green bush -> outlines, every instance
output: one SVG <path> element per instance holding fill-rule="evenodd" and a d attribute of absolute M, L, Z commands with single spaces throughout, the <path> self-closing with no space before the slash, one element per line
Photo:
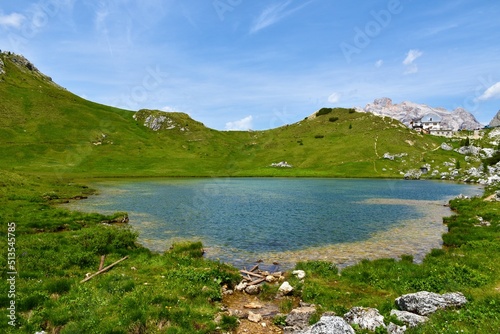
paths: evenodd
<path fill-rule="evenodd" d="M 324 138 L 324 135 L 315 135 L 315 138 L 318 139 Z"/>
<path fill-rule="evenodd" d="M 320 116 L 328 114 L 332 112 L 334 110 L 331 108 L 321 108 L 320 110 L 316 112 L 316 116 Z"/>
<path fill-rule="evenodd" d="M 335 122 L 340 118 L 338 117 L 330 117 L 329 120 L 331 122 Z"/>

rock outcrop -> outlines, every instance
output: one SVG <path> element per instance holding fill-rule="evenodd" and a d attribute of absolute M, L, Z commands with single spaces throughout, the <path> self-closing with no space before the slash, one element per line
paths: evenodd
<path fill-rule="evenodd" d="M 458 307 L 463 305 L 468 301 L 462 293 L 449 293 L 441 295 L 435 293 L 424 291 L 408 294 L 398 297 L 395 301 L 398 306 L 401 310 L 411 312 L 423 316 L 425 316 L 435 312 L 440 309 L 444 309 L 450 307 Z"/>
<path fill-rule="evenodd" d="M 471 113 L 462 108 L 457 108 L 451 112 L 443 108 L 435 108 L 427 105 L 410 102 L 403 102 L 399 104 L 393 104 L 391 99 L 386 97 L 377 99 L 372 103 L 366 105 L 364 109 L 358 109 L 358 111 L 369 112 L 381 116 L 387 116 L 398 120 L 407 126 L 410 126 L 412 122 L 417 122 L 423 118 L 426 115 L 431 113 L 436 114 L 442 118 L 441 123 L 441 128 L 450 129 L 454 131 L 462 130 L 475 130 L 483 127 L 481 123 L 479 123 Z"/>
<path fill-rule="evenodd" d="M 358 325 L 362 329 L 366 329 L 371 331 L 375 331 L 379 327 L 386 327 L 384 323 L 384 318 L 377 309 L 371 308 L 357 307 L 353 307 L 349 312 L 344 315 L 344 319 L 351 325 Z"/>
<path fill-rule="evenodd" d="M 5 63 L 7 59 L 8 60 L 18 67 L 21 71 L 26 72 L 30 72 L 34 76 L 59 88 L 64 89 L 52 81 L 52 78 L 46 75 L 41 72 L 27 59 L 24 56 L 9 52 L 4 51 L 0 53 L 1 58 L 0 59 L 0 75 L 5 74 L 7 72 Z"/>
<path fill-rule="evenodd" d="M 499 127 L 500 125 L 500 109 L 490 122 L 489 125 L 489 127 Z"/>

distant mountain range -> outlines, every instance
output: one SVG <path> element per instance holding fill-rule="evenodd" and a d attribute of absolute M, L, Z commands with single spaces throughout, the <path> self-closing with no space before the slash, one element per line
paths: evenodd
<path fill-rule="evenodd" d="M 476 118 L 469 112 L 462 108 L 457 108 L 453 111 L 449 111 L 444 108 L 435 108 L 424 104 L 420 104 L 406 101 L 398 104 L 393 104 L 393 101 L 389 98 L 386 97 L 377 99 L 372 103 L 367 104 L 364 109 L 357 108 L 358 111 L 368 112 L 380 116 L 386 116 L 397 120 L 410 127 L 411 122 L 417 122 L 425 116 L 429 114 L 435 114 L 441 117 L 441 128 L 450 129 L 454 131 L 463 130 L 471 130 L 483 128 L 484 126 L 476 120 Z"/>

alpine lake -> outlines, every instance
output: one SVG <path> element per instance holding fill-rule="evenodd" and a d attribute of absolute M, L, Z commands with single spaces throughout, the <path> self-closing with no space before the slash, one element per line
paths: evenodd
<path fill-rule="evenodd" d="M 417 263 L 432 249 L 442 247 L 441 235 L 448 230 L 441 219 L 454 213 L 445 205 L 452 198 L 462 194 L 467 196 L 482 195 L 482 187 L 447 182 L 422 180 L 416 181 L 385 179 L 266 178 L 168 178 L 164 179 L 120 180 L 106 180 L 91 184 L 100 191 L 98 195 L 66 205 L 69 209 L 105 213 L 128 212 L 131 227 L 139 233 L 139 243 L 153 251 L 163 252 L 176 242 L 187 240 L 203 242 L 206 258 L 229 263 L 237 267 L 249 267 L 257 262 L 271 270 L 292 268 L 297 261 L 322 260 L 333 262 L 340 268 L 356 263 L 363 259 L 397 258 L 403 255 L 412 255 Z"/>

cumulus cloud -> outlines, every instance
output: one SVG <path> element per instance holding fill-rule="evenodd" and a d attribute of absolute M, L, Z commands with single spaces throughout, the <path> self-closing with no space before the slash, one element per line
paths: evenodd
<path fill-rule="evenodd" d="M 500 82 L 497 82 L 488 88 L 482 95 L 477 98 L 477 100 L 482 101 L 490 100 L 491 99 L 500 98 Z"/>
<path fill-rule="evenodd" d="M 226 131 L 227 130 L 248 130 L 252 128 L 253 117 L 251 115 L 239 120 L 232 122 L 227 122 L 225 126 Z"/>
<path fill-rule="evenodd" d="M 20 28 L 22 23 L 27 18 L 23 15 L 18 13 L 13 13 L 8 15 L 4 15 L 0 13 L 0 26 L 7 27 Z"/>
<path fill-rule="evenodd" d="M 376 61 L 375 66 L 377 68 L 383 67 L 382 66 L 384 62 L 382 59 L 378 59 L 380 60 Z"/>
<path fill-rule="evenodd" d="M 341 94 L 337 92 L 332 93 L 328 98 L 328 102 L 330 103 L 332 103 L 334 104 L 339 102 L 341 97 Z"/>
<path fill-rule="evenodd" d="M 411 49 L 407 54 L 406 58 L 404 59 L 403 63 L 406 67 L 404 74 L 410 74 L 417 73 L 418 71 L 418 66 L 414 63 L 416 59 L 417 59 L 423 55 L 423 52 L 419 50 L 415 49 Z"/>

